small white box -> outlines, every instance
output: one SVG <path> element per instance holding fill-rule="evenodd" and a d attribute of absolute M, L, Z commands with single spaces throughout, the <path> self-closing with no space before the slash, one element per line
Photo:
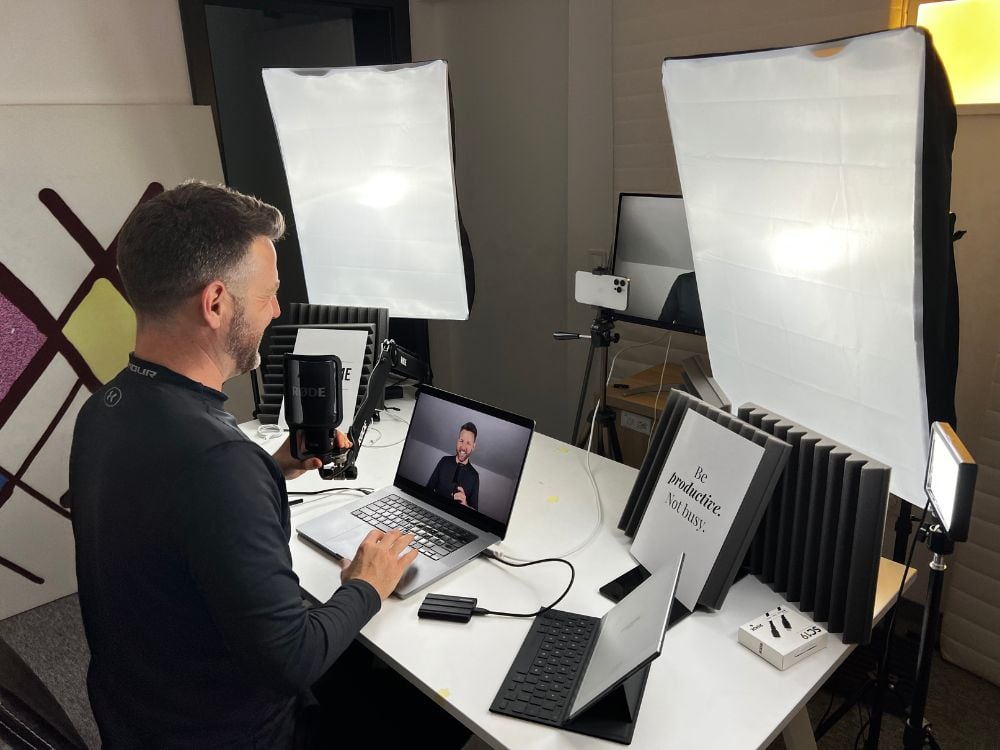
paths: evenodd
<path fill-rule="evenodd" d="M 804 615 L 783 606 L 778 606 L 763 615 L 741 626 L 738 632 L 738 641 L 780 670 L 784 670 L 812 654 L 824 648 L 827 644 L 827 631 Z"/>

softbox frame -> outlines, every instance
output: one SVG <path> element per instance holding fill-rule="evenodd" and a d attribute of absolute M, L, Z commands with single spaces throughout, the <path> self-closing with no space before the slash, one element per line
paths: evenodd
<path fill-rule="evenodd" d="M 663 63 L 663 85 L 689 227 L 713 373 L 733 403 L 755 402 L 892 466 L 891 492 L 922 506 L 930 421 L 953 421 L 958 345 L 958 304 L 949 212 L 951 161 L 957 119 L 946 76 L 926 31 L 906 28 L 811 45 L 716 56 L 668 59 Z"/>

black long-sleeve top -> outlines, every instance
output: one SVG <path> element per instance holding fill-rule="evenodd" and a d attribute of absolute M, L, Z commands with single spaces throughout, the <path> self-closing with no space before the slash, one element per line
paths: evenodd
<path fill-rule="evenodd" d="M 304 609 L 289 550 L 290 522 L 284 479 L 270 455 L 243 435 L 232 416 L 221 408 L 226 396 L 160 366 L 132 357 L 128 368 L 88 400 L 78 416 L 71 450 L 70 493 L 81 609 L 91 654 L 87 685 L 105 748 L 286 747 L 292 742 L 297 696 L 307 690 L 331 665 L 380 606 L 379 594 L 365 581 L 350 581 L 319 607 Z"/>

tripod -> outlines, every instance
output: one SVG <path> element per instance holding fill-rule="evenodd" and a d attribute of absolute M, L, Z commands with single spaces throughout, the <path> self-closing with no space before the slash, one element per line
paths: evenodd
<path fill-rule="evenodd" d="M 613 330 L 614 322 L 609 312 L 601 308 L 591 326 L 589 334 L 580 334 L 568 332 L 553 332 L 553 338 L 557 340 L 570 340 L 590 338 L 590 345 L 570 440 L 580 447 L 585 447 L 587 440 L 585 436 L 576 442 L 584 406 L 586 399 L 595 350 L 602 349 L 603 365 L 602 396 L 599 407 L 591 411 L 588 421 L 593 418 L 596 441 L 595 451 L 604 455 L 610 450 L 610 457 L 619 462 L 623 459 L 615 424 L 616 416 L 614 411 L 606 406 L 605 400 L 608 375 L 608 347 L 620 339 L 619 334 Z"/>
<path fill-rule="evenodd" d="M 924 717 L 929 686 L 932 657 L 940 620 L 940 607 L 946 564 L 945 557 L 954 551 L 954 542 L 933 515 L 926 530 L 928 547 L 933 554 L 929 567 L 928 591 L 922 625 L 914 692 L 908 719 L 904 731 L 904 749 L 915 750 L 928 746 L 936 750 L 940 747 L 933 736 L 929 724 L 925 724 Z"/>

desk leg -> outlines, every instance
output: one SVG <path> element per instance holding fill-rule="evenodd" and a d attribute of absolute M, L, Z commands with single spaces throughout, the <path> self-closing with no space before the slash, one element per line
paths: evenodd
<path fill-rule="evenodd" d="M 808 712 L 808 707 L 804 705 L 801 710 L 792 717 L 782 734 L 785 745 L 788 750 L 816 750 L 817 747 Z"/>

